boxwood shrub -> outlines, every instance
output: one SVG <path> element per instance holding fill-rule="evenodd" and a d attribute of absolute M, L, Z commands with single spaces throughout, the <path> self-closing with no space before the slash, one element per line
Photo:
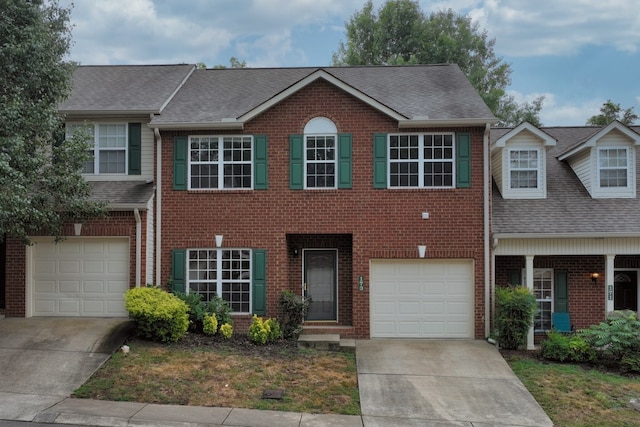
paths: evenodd
<path fill-rule="evenodd" d="M 189 325 L 189 309 L 186 303 L 175 296 L 155 287 L 141 287 L 128 290 L 125 294 L 125 307 L 129 312 L 136 325 L 139 335 L 150 340 L 164 342 L 176 342 L 185 335 Z"/>

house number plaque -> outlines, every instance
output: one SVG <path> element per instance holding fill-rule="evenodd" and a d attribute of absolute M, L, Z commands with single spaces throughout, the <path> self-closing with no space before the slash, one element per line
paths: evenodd
<path fill-rule="evenodd" d="M 360 275 L 358 278 L 358 285 L 359 291 L 363 291 L 364 289 L 364 280 L 363 276 Z"/>
<path fill-rule="evenodd" d="M 608 300 L 611 301 L 614 299 L 614 292 L 613 285 L 608 285 Z"/>

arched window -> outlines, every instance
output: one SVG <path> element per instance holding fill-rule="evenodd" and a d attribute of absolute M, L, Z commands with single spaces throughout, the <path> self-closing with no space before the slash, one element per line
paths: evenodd
<path fill-rule="evenodd" d="M 304 176 L 305 188 L 311 189 L 318 188 L 337 188 L 337 169 L 338 149 L 337 142 L 338 138 L 336 125 L 329 119 L 324 117 L 318 117 L 309 121 L 304 129 Z"/>

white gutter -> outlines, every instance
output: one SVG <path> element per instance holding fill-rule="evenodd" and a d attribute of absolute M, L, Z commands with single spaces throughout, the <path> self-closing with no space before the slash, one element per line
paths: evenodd
<path fill-rule="evenodd" d="M 154 128 L 154 130 L 192 130 L 215 129 L 219 129 L 240 130 L 244 129 L 244 122 L 240 121 L 219 121 L 215 122 L 191 122 L 169 123 L 150 123 L 149 126 Z"/>
<path fill-rule="evenodd" d="M 141 239 L 142 239 L 141 220 L 139 209 L 135 207 L 134 214 L 136 222 L 136 273 L 135 282 L 136 288 L 140 287 L 141 281 L 141 248 L 142 244 Z"/>
<path fill-rule="evenodd" d="M 491 124 L 486 123 L 483 139 L 483 169 L 484 191 L 484 273 L 485 308 L 484 312 L 485 324 L 485 337 L 489 337 L 490 333 L 492 311 L 490 305 L 492 300 L 491 297 L 494 291 L 493 287 L 493 283 L 491 279 L 491 267 L 490 226 L 490 195 L 492 186 L 491 181 L 491 177 L 489 167 L 489 139 Z"/>
<path fill-rule="evenodd" d="M 430 127 L 463 127 L 487 125 L 497 123 L 497 119 L 493 118 L 476 118 L 474 119 L 416 119 L 398 120 L 398 128 Z"/>
<path fill-rule="evenodd" d="M 156 228 L 155 235 L 155 253 L 156 257 L 155 266 L 155 277 L 152 283 L 157 286 L 160 286 L 161 274 L 161 253 L 162 255 L 161 247 L 161 222 L 162 218 L 161 196 L 162 192 L 161 171 L 162 141 L 159 129 L 154 127 L 154 133 L 156 140 L 156 200 L 155 221 Z"/>
<path fill-rule="evenodd" d="M 640 237 L 640 233 L 609 232 L 600 233 L 596 232 L 583 232 L 579 233 L 497 233 L 493 235 L 493 238 L 498 240 L 503 239 L 564 239 L 568 238 L 585 239 L 625 238 L 636 238 Z"/>

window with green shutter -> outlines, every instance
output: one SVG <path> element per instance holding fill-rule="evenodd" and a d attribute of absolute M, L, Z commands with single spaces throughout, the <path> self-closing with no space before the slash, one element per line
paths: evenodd
<path fill-rule="evenodd" d="M 253 314 L 261 316 L 266 315 L 266 250 L 262 249 L 253 249 L 252 282 L 252 306 Z"/>
<path fill-rule="evenodd" d="M 338 134 L 338 188 L 345 189 L 352 188 L 352 138 L 351 134 Z"/>
<path fill-rule="evenodd" d="M 373 167 L 374 173 L 374 188 L 383 189 L 387 189 L 387 146 L 388 142 L 387 134 L 374 134 L 374 163 Z"/>
<path fill-rule="evenodd" d="M 171 269 L 172 291 L 185 293 L 186 275 L 186 253 L 185 249 L 173 249 L 171 255 Z"/>
<path fill-rule="evenodd" d="M 175 136 L 173 143 L 173 186 L 174 190 L 187 190 L 187 146 L 188 138 L 185 136 Z"/>
<path fill-rule="evenodd" d="M 303 135 L 290 135 L 290 189 L 295 190 L 302 190 L 304 187 L 304 150 Z"/>
<path fill-rule="evenodd" d="M 268 187 L 268 178 L 267 155 L 268 152 L 267 147 L 267 135 L 259 135 L 254 137 L 254 189 L 259 190 L 266 190 Z"/>
<path fill-rule="evenodd" d="M 467 133 L 460 133 L 456 135 L 456 175 L 457 179 L 456 186 L 458 188 L 471 188 L 471 135 Z"/>
<path fill-rule="evenodd" d="M 128 167 L 128 175 L 141 175 L 141 130 L 142 126 L 141 123 L 129 123 L 129 141 L 128 154 L 129 158 Z"/>

